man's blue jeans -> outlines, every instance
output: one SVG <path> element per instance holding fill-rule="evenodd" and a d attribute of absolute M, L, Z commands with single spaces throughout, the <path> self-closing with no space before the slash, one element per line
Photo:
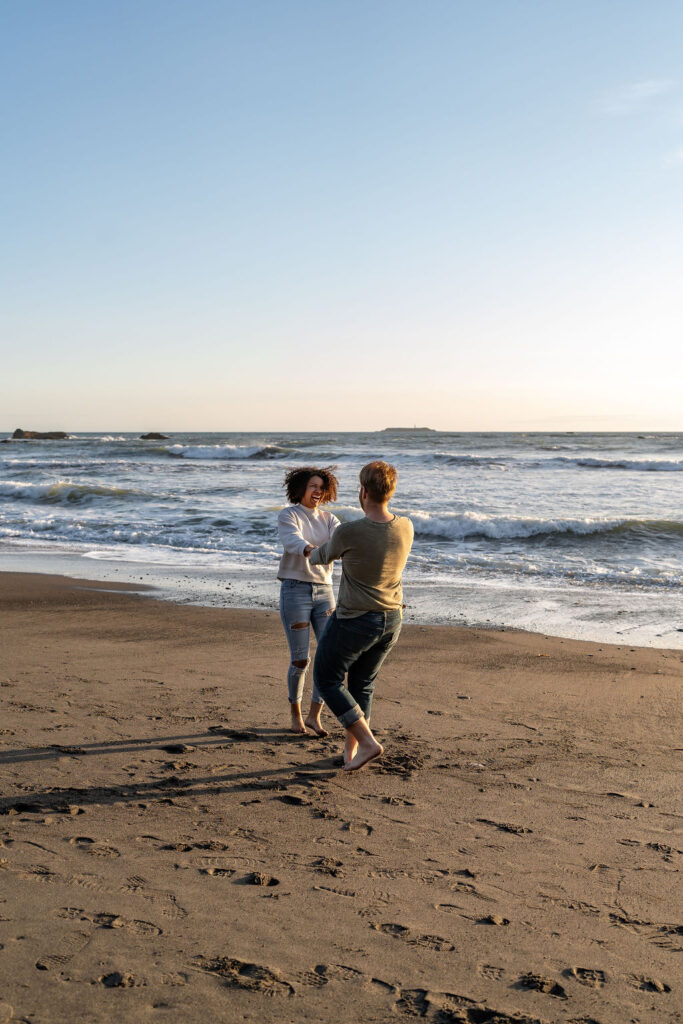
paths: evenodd
<path fill-rule="evenodd" d="M 327 705 L 345 728 L 364 717 L 369 722 L 376 676 L 387 655 L 398 639 L 402 622 L 401 609 L 386 612 L 368 612 L 355 618 L 338 618 L 336 613 L 330 616 L 325 630 L 319 641 L 314 663 L 314 679 L 316 688 Z M 348 673 L 347 684 L 343 681 Z"/>

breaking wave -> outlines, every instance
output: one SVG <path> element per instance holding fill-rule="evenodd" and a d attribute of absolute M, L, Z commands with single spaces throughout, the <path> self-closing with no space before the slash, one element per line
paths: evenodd
<path fill-rule="evenodd" d="M 580 457 L 572 458 L 564 456 L 558 456 L 547 461 L 553 463 L 574 465 L 582 468 L 597 469 L 610 469 L 640 471 L 666 471 L 670 472 L 683 471 L 683 460 L 653 460 L 605 459 L 589 457 Z"/>
<path fill-rule="evenodd" d="M 0 498 L 11 500 L 28 501 L 52 504 L 71 504 L 88 503 L 100 499 L 120 500 L 131 499 L 135 501 L 153 497 L 146 493 L 135 489 L 60 480 L 52 483 L 37 483 L 14 481 L 0 482 Z"/>
<path fill-rule="evenodd" d="M 436 453 L 431 457 L 434 461 L 462 467 L 504 469 L 509 467 L 546 469 L 555 468 L 571 468 L 621 470 L 647 472 L 661 471 L 666 472 L 683 472 L 683 460 L 609 459 L 575 456 L 559 456 L 532 460 L 507 456 L 491 456 L 460 454 Z"/>
<path fill-rule="evenodd" d="M 425 512 L 413 512 L 410 516 L 414 524 L 416 536 L 436 540 L 462 540 L 467 538 L 518 539 L 562 534 L 584 536 L 595 534 L 626 533 L 683 537 L 683 522 L 668 520 L 604 519 L 597 518 L 553 519 L 493 516 L 471 512 L 433 516 Z"/>
<path fill-rule="evenodd" d="M 276 445 L 241 446 L 228 444 L 218 445 L 202 445 L 188 446 L 176 444 L 160 450 L 171 456 L 190 459 L 219 460 L 276 459 L 285 457 L 289 450 Z"/>

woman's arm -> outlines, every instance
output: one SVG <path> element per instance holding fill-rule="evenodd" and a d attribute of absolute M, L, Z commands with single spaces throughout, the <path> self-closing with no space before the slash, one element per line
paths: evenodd
<path fill-rule="evenodd" d="M 305 539 L 302 534 L 300 520 L 292 508 L 285 508 L 278 514 L 278 533 L 285 552 L 289 554 L 304 555 L 306 550 L 313 548 Z"/>

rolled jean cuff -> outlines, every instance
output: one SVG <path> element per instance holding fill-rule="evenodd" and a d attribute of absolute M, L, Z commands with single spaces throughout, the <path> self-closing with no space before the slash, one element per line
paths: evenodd
<path fill-rule="evenodd" d="M 364 718 L 363 712 L 357 702 L 353 707 L 348 710 L 338 717 L 338 721 L 346 728 L 348 728 L 356 722 Z"/>

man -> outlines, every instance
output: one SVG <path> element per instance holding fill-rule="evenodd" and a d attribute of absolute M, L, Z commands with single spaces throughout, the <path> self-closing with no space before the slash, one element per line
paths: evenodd
<path fill-rule="evenodd" d="M 340 525 L 329 541 L 316 548 L 307 548 L 304 553 L 313 565 L 325 565 L 338 558 L 342 559 L 342 574 L 336 611 L 330 618 L 318 646 L 314 664 L 314 679 L 320 695 L 347 731 L 344 753 L 344 771 L 356 770 L 383 753 L 382 747 L 371 732 L 369 723 L 375 679 L 385 658 L 398 639 L 402 620 L 402 594 L 401 577 L 413 540 L 413 525 L 409 518 L 393 515 L 387 506 L 396 488 L 397 473 L 394 467 L 382 461 L 373 461 L 361 469 L 359 500 L 366 518 Z M 343 681 L 348 672 L 347 686 Z"/>

